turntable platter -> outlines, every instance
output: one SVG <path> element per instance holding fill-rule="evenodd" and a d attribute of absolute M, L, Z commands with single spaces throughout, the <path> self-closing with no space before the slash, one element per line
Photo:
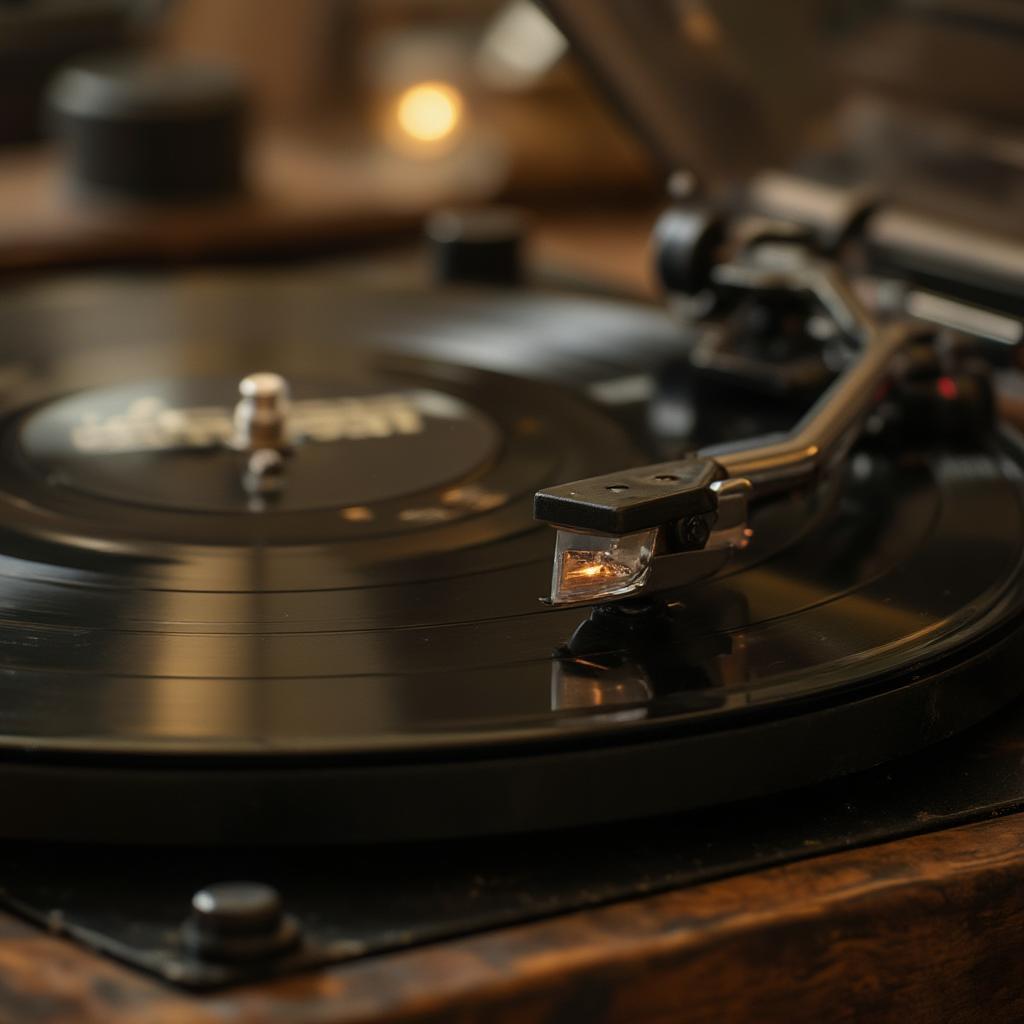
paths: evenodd
<path fill-rule="evenodd" d="M 1016 679 L 998 666 L 1020 648 L 1024 538 L 1020 454 L 1008 440 L 983 451 L 856 454 L 843 480 L 769 503 L 751 523 L 759 542 L 719 579 L 671 592 L 649 629 L 617 634 L 585 609 L 544 607 L 552 538 L 530 518 L 532 492 L 550 482 L 604 472 L 644 457 L 641 438 L 584 391 L 592 381 L 646 371 L 670 353 L 674 333 L 652 310 L 601 300 L 587 315 L 637 339 L 631 366 L 597 359 L 561 385 L 554 369 L 575 360 L 577 316 L 560 332 L 559 296 L 404 293 L 399 301 L 336 288 L 294 290 L 287 278 L 191 290 L 188 280 L 148 289 L 147 302 L 165 314 L 149 340 L 105 345 L 108 302 L 87 300 L 59 317 L 43 301 L 3 311 L 34 335 L 28 385 L 6 393 L 2 450 L 0 739 L 7 763 L 0 775 L 5 834 L 133 841 L 347 841 L 438 836 L 573 824 L 658 813 L 769 792 L 873 764 L 969 725 L 1017 692 Z M 247 456 L 232 440 L 235 387 L 246 374 L 269 368 L 291 382 L 291 423 L 280 494 L 256 500 L 243 483 Z M 290 326 L 271 363 L 238 300 L 251 294 L 268 321 Z M 202 339 L 181 326 L 194 315 L 208 327 Z M 590 301 L 565 297 L 566 313 Z M 952 586 L 945 565 L 961 566 Z"/>

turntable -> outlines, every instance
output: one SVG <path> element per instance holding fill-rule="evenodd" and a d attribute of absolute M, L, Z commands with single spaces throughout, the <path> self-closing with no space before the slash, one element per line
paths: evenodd
<path fill-rule="evenodd" d="M 14 911 L 174 984 L 205 990 L 286 975 L 324 1001 L 332 984 L 387 988 L 391 974 L 304 973 L 334 963 L 760 869 L 735 888 L 739 901 L 788 877 L 775 865 L 1019 810 L 1024 794 L 1016 736 L 1024 635 L 1024 442 L 1005 414 L 1021 341 L 1021 244 L 981 226 L 942 221 L 942 189 L 923 183 L 914 209 L 878 175 L 870 188 L 759 170 L 739 192 L 723 178 L 785 132 L 726 151 L 716 125 L 698 133 L 690 161 L 706 178 L 676 173 L 652 242 L 657 275 L 670 310 L 620 296 L 575 292 L 523 275 L 508 211 L 446 212 L 428 226 L 443 284 L 428 283 L 422 266 L 368 274 L 358 261 L 238 270 L 183 269 L 130 280 L 103 274 L 24 281 L 0 298 L 0 600 L 1 886 Z M 673 79 L 634 57 L 663 49 L 656 15 L 603 4 L 552 3 L 561 22 L 676 166 L 688 121 L 666 116 Z M 107 964 L 111 1020 L 220 1019 L 231 997 L 165 997 Z M 843 924 L 852 899 L 885 910 L 867 853 L 849 853 L 793 875 Z M 416 971 L 449 970 L 447 946 L 411 954 L 409 1004 L 367 996 L 366 1007 L 406 1014 L 426 990 Z M 460 942 L 521 981 L 530 971 L 499 932 Z M 888 845 L 940 874 L 942 832 Z M 690 925 L 714 945 L 715 889 L 698 887 Z M 595 1019 L 585 996 L 569 987 L 562 1019 Z M 875 880 L 844 896 L 832 866 Z M 688 957 L 675 920 L 666 945 L 676 966 Z M 131 986 L 163 1018 L 130 1016 Z M 685 47 L 708 46 L 698 22 L 684 22 Z M 705 68 L 717 104 L 736 85 Z M 635 934 L 637 957 L 656 959 L 652 934 Z M 336 1019 L 359 1019 L 359 1004 L 338 1000 Z M 999 834 L 1009 846 L 1024 830 L 1014 816 Z M 999 850 L 979 856 L 979 873 L 1002 866 Z M 612 929 L 614 906 L 585 919 Z M 973 841 L 950 831 L 951 858 Z M 964 913 L 953 894 L 938 920 Z M 439 1014 L 460 1007 L 446 987 Z"/>
<path fill-rule="evenodd" d="M 606 398 L 659 360 L 680 359 L 681 341 L 654 312 L 607 300 L 471 289 L 379 294 L 302 281 L 160 282 L 131 296 L 101 285 L 46 323 L 4 412 L 4 478 L 6 835 L 83 841 L 322 842 L 439 838 L 636 818 L 773 792 L 868 766 L 967 727 L 1017 693 L 1013 675 L 998 668 L 1016 653 L 1022 549 L 1018 445 L 992 425 L 986 377 L 926 364 L 934 342 L 928 325 L 875 321 L 839 275 L 801 241 L 761 241 L 707 272 L 728 282 L 736 308 L 712 320 L 699 344 L 724 361 L 735 325 L 774 304 L 829 336 L 791 339 L 832 383 L 790 431 L 749 443 L 691 417 L 710 442 L 667 461 Z M 8 313 L 4 336 L 21 341 L 55 299 L 46 285 Z M 883 404 L 876 398 L 901 358 L 915 369 Z M 679 209 L 661 225 L 674 241 L 702 215 Z M 133 306 L 172 314 L 132 327 Z M 899 427 L 911 401 L 920 438 Z"/>

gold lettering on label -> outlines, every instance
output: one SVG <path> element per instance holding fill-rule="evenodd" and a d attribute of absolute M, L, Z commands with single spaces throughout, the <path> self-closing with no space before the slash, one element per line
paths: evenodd
<path fill-rule="evenodd" d="M 102 417 L 89 412 L 70 427 L 69 438 L 72 447 L 81 453 L 104 454 L 210 447 L 230 443 L 233 431 L 231 409 L 221 407 L 170 408 L 157 396 L 144 396 L 132 402 L 125 410 Z M 450 416 L 453 412 L 451 405 L 444 406 L 426 392 L 411 392 L 362 397 L 304 400 L 292 403 L 289 423 L 294 439 L 325 443 L 421 434 L 425 428 L 424 416 L 439 411 Z"/>

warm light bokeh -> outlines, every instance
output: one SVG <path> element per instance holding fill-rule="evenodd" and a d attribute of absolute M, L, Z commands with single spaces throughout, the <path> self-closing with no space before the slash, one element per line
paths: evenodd
<path fill-rule="evenodd" d="M 418 83 L 407 88 L 399 96 L 396 107 L 396 116 L 399 126 L 406 135 L 420 143 L 438 143 L 452 136 L 459 127 L 464 112 L 464 101 L 461 93 L 449 84 L 435 81 Z"/>

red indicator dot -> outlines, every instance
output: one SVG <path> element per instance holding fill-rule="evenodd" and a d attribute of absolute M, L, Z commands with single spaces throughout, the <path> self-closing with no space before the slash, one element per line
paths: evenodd
<path fill-rule="evenodd" d="M 944 376 L 939 378 L 936 384 L 936 390 L 940 397 L 949 401 L 955 400 L 958 396 L 958 386 L 955 380 L 948 376 Z"/>

